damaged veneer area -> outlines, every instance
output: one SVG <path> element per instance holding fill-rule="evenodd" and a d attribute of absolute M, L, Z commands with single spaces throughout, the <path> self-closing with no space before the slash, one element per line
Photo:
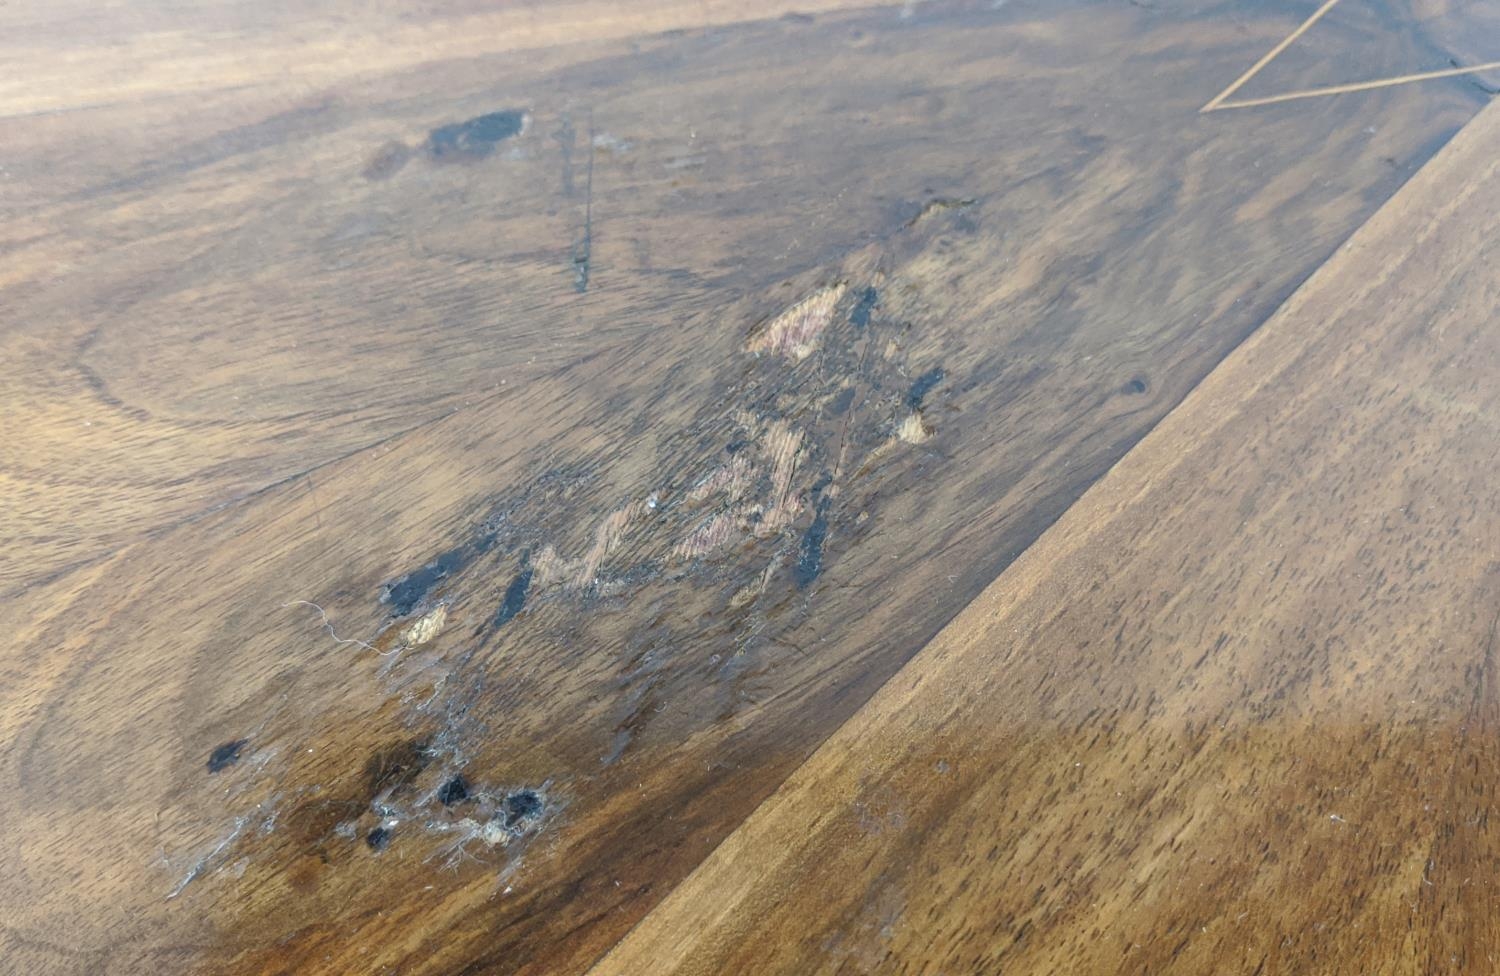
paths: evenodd
<path fill-rule="evenodd" d="M 662 439 L 649 477 L 611 505 L 606 456 L 581 456 L 534 472 L 519 489 L 498 494 L 462 540 L 384 584 L 364 611 L 336 598 L 289 600 L 283 607 L 289 634 L 319 641 L 365 675 L 376 695 L 367 722 L 408 736 L 388 745 L 373 744 L 363 771 L 331 769 L 314 749 L 277 745 L 277 720 L 213 749 L 208 771 L 226 790 L 226 822 L 217 836 L 174 858 L 173 897 L 217 871 L 243 875 L 247 858 L 270 856 L 259 868 L 272 876 L 311 856 L 326 865 L 401 852 L 422 862 L 491 874 L 503 888 L 514 875 L 527 842 L 564 814 L 589 777 L 499 760 L 517 702 L 536 684 L 540 653 L 574 658 L 593 625 L 607 618 L 612 641 L 647 649 L 639 664 L 655 674 L 689 635 L 683 621 L 719 620 L 725 634 L 749 634 L 757 657 L 774 651 L 779 634 L 806 620 L 821 576 L 840 550 L 865 536 L 880 497 L 870 473 L 899 449 L 930 440 L 934 431 L 921 412 L 946 379 L 945 367 L 908 362 L 903 335 L 910 327 L 882 297 L 882 288 L 898 287 L 872 248 L 755 326 L 680 430 Z M 652 677 L 648 694 L 622 714 L 590 704 L 588 697 L 620 699 L 620 690 L 580 681 L 555 703 L 564 710 L 576 695 L 581 726 L 566 737 L 601 742 L 595 762 L 603 770 L 625 757 L 664 683 Z M 742 637 L 684 660 L 689 666 L 671 684 L 733 684 L 748 658 Z M 366 619 L 375 607 L 383 616 L 374 633 L 351 637 L 346 619 Z"/>

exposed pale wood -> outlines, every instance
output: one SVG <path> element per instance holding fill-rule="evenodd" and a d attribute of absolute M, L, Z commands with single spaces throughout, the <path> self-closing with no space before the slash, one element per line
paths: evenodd
<path fill-rule="evenodd" d="M 1281 301 L 1485 101 L 1461 79 L 1268 110 L 1198 116 L 1198 106 L 1306 16 L 1293 8 L 987 1 L 853 11 L 612 40 L 578 13 L 578 45 L 526 48 L 495 38 L 452 37 L 421 64 L 369 56 L 365 26 L 340 26 L 364 70 L 307 66 L 297 36 L 285 37 L 285 75 L 246 88 L 159 74 L 160 96 L 52 110 L 6 118 L 4 353 L 0 604 L 0 817 L 13 841 L 0 847 L 0 955 L 22 973 L 575 973 L 585 970 Z M 442 127 L 504 109 L 526 109 L 530 123 L 486 152 L 442 149 Z M 1430 49 L 1394 5 L 1374 4 L 1384 52 Z M 1298 40 L 1324 55 L 1366 38 L 1335 27 Z M 445 806 L 438 792 L 458 772 L 474 795 Z M 79 59 L 99 40 L 80 30 Z"/>
<path fill-rule="evenodd" d="M 1497 644 L 1500 615 L 1500 338 L 1493 321 L 1500 290 L 1500 106 L 1484 112 L 1307 284 L 847 724 L 596 969 L 594 974 L 759 972 L 1382 973 L 1492 972 L 1500 955 L 1496 889 Z"/>

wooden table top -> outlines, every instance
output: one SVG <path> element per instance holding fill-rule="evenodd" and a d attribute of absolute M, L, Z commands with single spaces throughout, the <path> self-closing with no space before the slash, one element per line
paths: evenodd
<path fill-rule="evenodd" d="M 1500 354 L 1497 297 L 1500 7 L 1472 0 L 939 0 L 868 6 L 842 0 L 289 3 L 18 1 L 0 9 L 0 343 L 7 436 L 0 447 L 0 817 L 0 973 L 32 974 L 1445 973 L 1498 971 L 1492 669 L 1500 602 Z"/>

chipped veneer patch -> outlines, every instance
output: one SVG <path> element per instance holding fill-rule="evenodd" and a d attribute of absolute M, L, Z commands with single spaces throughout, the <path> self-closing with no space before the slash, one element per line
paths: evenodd
<path fill-rule="evenodd" d="M 592 545 L 582 557 L 572 560 L 562 557 L 552 545 L 546 546 L 537 556 L 535 569 L 539 582 L 546 584 L 558 583 L 571 588 L 585 588 L 597 581 L 599 572 L 608 556 L 617 549 L 626 529 L 647 507 L 645 502 L 635 501 L 605 517 L 596 528 Z"/>
<path fill-rule="evenodd" d="M 408 626 L 402 633 L 402 642 L 408 646 L 415 647 L 425 644 L 436 638 L 445 628 L 447 620 L 447 604 L 441 604 Z"/>
<path fill-rule="evenodd" d="M 771 352 L 799 361 L 807 357 L 816 348 L 820 335 L 833 319 L 835 308 L 846 291 L 846 284 L 841 283 L 823 288 L 785 310 L 767 325 L 749 344 L 746 350 L 753 353 Z"/>
<path fill-rule="evenodd" d="M 797 465 L 803 452 L 805 432 L 792 428 L 787 422 L 777 419 L 768 426 L 764 441 L 764 448 L 772 463 L 772 492 L 769 506 L 757 530 L 759 536 L 783 530 L 794 521 L 802 507 L 793 486 Z"/>
<path fill-rule="evenodd" d="M 728 495 L 731 500 L 737 500 L 743 496 L 750 486 L 753 476 L 752 465 L 744 454 L 734 456 L 728 463 L 721 466 L 704 478 L 687 493 L 688 501 L 695 504 L 700 503 L 717 494 L 722 493 Z"/>
<path fill-rule="evenodd" d="M 919 444 L 924 442 L 932 436 L 932 430 L 928 425 L 920 412 L 913 412 L 905 417 L 898 426 L 896 432 L 897 436 L 902 442 L 910 444 Z"/>
<path fill-rule="evenodd" d="M 739 518 L 729 513 L 718 513 L 702 523 L 677 545 L 673 552 L 675 556 L 688 559 L 697 558 L 709 554 L 726 545 L 739 535 Z"/>

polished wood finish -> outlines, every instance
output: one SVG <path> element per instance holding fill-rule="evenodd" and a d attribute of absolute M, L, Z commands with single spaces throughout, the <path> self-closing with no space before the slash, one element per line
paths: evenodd
<path fill-rule="evenodd" d="M 0 954 L 21 973 L 584 973 L 826 739 L 1231 351 L 1487 101 L 1486 91 L 1463 76 L 1279 106 L 1199 113 L 1204 104 L 1305 19 L 1301 6 L 988 2 L 767 7 L 751 22 L 742 3 L 381 6 L 356 19 L 343 6 L 0 7 L 0 46 L 35 82 L 1 88 L 4 408 L 11 423 L 0 451 L 0 625 L 10 637 L 0 656 L 0 816 L 13 840 L 0 849 Z M 1359 22 L 1320 21 L 1257 84 L 1309 88 L 1328 59 L 1356 49 L 1399 70 L 1421 70 L 1472 15 L 1462 6 L 1417 20 L 1406 3 L 1372 3 Z"/>
<path fill-rule="evenodd" d="M 889 683 L 601 964 L 593 974 L 762 972 L 1381 973 L 1493 972 L 1500 955 L 1496 885 L 1500 841 L 1491 823 L 1500 773 L 1496 655 L 1500 648 L 1500 495 L 1500 335 L 1492 323 L 1500 282 L 1500 107 L 1488 109 L 1237 351 Z"/>

